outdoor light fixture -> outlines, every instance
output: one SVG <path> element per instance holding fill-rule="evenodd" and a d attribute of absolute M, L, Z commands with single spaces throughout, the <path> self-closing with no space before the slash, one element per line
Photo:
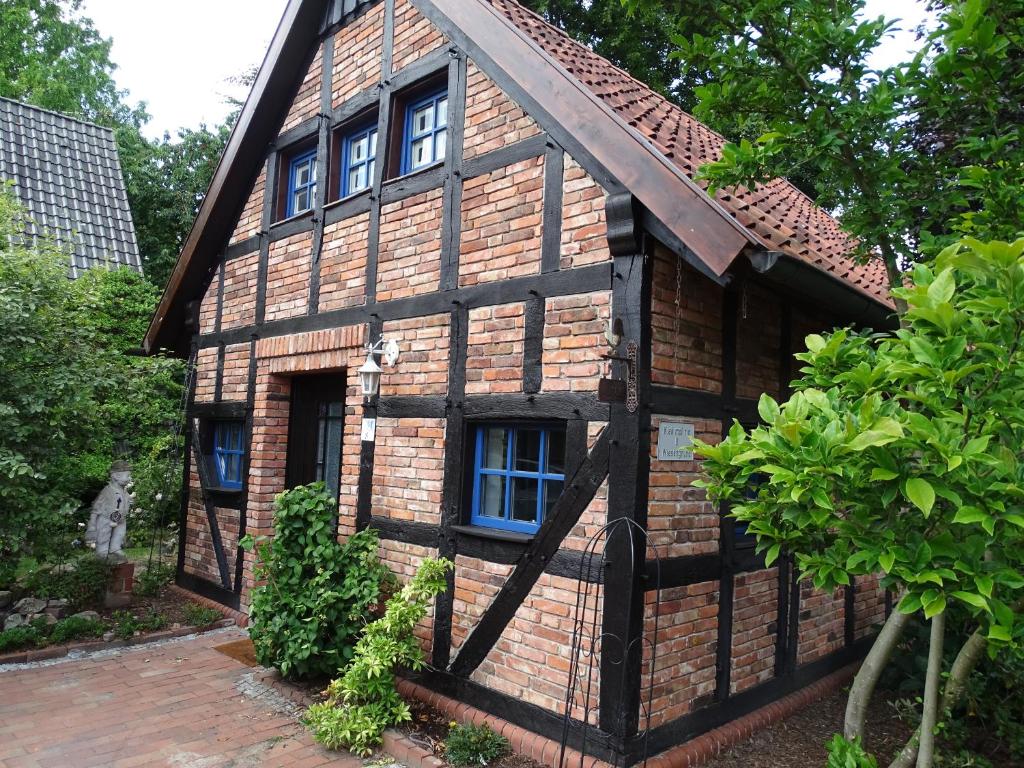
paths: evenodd
<path fill-rule="evenodd" d="M 386 340 L 382 337 L 368 346 L 368 353 L 366 362 L 358 369 L 362 394 L 367 398 L 371 398 L 379 394 L 380 381 L 383 370 L 376 360 L 377 356 L 383 354 L 385 363 L 390 366 L 394 366 L 397 362 L 399 355 L 399 350 L 397 342 L 393 340 Z"/>

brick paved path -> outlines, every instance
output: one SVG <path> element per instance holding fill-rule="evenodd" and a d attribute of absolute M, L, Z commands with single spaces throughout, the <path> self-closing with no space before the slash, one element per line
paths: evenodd
<path fill-rule="evenodd" d="M 237 686 L 244 685 L 249 668 L 212 648 L 240 638 L 243 634 L 233 628 L 192 639 L 126 649 L 84 659 L 31 668 L 0 669 L 0 768 L 57 768 L 166 766 L 170 768 L 260 768 L 273 766 L 359 768 L 363 762 L 344 753 L 331 753 L 317 746 L 294 718 L 263 700 L 241 694 Z"/>

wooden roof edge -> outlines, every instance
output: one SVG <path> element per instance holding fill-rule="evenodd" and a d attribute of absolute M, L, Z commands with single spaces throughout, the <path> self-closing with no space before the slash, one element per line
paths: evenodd
<path fill-rule="evenodd" d="M 166 347 L 182 352 L 181 336 L 175 321 L 183 322 L 185 310 L 179 295 L 182 291 L 200 286 L 209 271 L 208 261 L 228 242 L 234 222 L 225 222 L 233 212 L 240 211 L 248 195 L 248 186 L 240 176 L 254 182 L 267 147 L 274 139 L 290 100 L 279 98 L 279 90 L 290 90 L 304 74 L 301 65 L 315 53 L 309 42 L 316 39 L 329 0 L 289 0 L 252 87 L 233 128 L 192 227 L 166 285 L 141 346 L 148 355 Z M 252 156 L 259 157 L 247 168 L 244 160 L 253 160 Z"/>

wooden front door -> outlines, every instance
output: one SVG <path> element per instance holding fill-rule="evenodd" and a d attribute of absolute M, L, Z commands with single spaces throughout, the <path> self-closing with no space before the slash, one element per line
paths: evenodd
<path fill-rule="evenodd" d="M 335 499 L 338 495 L 344 422 L 346 381 L 343 374 L 294 377 L 292 384 L 286 474 L 286 487 L 291 488 L 317 481 L 323 481 Z"/>

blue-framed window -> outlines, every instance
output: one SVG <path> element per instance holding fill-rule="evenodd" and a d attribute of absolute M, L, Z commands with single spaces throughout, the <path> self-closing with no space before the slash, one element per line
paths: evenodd
<path fill-rule="evenodd" d="M 219 486 L 223 488 L 238 489 L 242 488 L 242 475 L 244 451 L 243 442 L 243 423 L 239 421 L 220 421 L 215 423 L 213 457 Z"/>
<path fill-rule="evenodd" d="M 525 533 L 536 532 L 547 513 L 561 494 L 564 485 L 565 429 L 560 427 L 520 424 L 487 424 L 476 427 L 471 524 Z"/>
<path fill-rule="evenodd" d="M 340 196 L 345 197 L 369 188 L 373 182 L 378 131 L 375 124 L 346 135 L 343 142 L 342 166 Z"/>
<path fill-rule="evenodd" d="M 316 186 L 316 156 L 318 152 L 314 149 L 293 157 L 289 162 L 288 185 L 288 190 L 286 206 L 286 217 L 291 217 L 313 208 Z"/>
<path fill-rule="evenodd" d="M 408 173 L 427 166 L 444 159 L 446 153 L 448 100 L 447 91 L 443 90 L 421 100 L 409 104 L 406 109 L 403 145 L 402 173 Z"/>

